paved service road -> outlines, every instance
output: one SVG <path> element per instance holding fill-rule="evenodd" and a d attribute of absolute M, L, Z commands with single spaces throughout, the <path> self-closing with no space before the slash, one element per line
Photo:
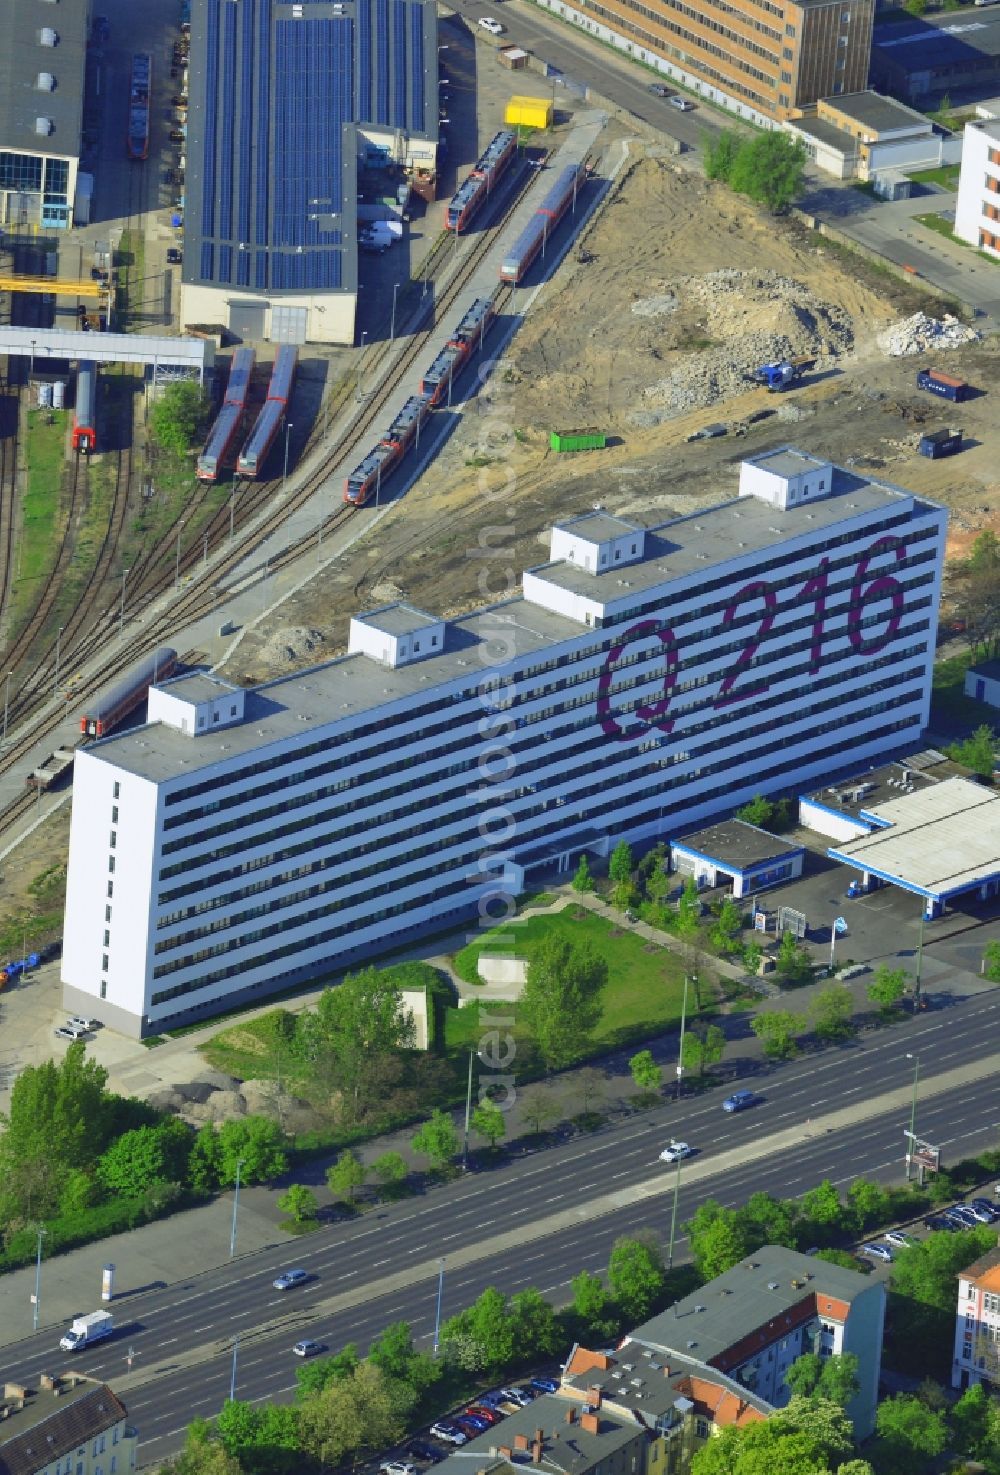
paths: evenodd
<path fill-rule="evenodd" d="M 11 1382 L 70 1365 L 114 1381 L 140 1428 L 144 1461 L 157 1460 L 176 1447 L 191 1416 L 214 1413 L 229 1392 L 233 1337 L 240 1337 L 236 1393 L 242 1398 L 289 1397 L 294 1386 L 293 1342 L 307 1334 L 337 1348 L 354 1339 L 364 1349 L 370 1337 L 394 1319 L 408 1319 L 425 1339 L 432 1331 L 438 1255 L 448 1256 L 444 1315 L 457 1311 L 491 1282 L 510 1292 L 531 1284 L 560 1299 L 578 1269 L 602 1270 L 614 1238 L 627 1230 L 651 1226 L 667 1239 L 674 1174 L 657 1161 L 663 1143 L 676 1132 L 695 1145 L 698 1155 L 682 1168 L 680 1221 L 708 1196 L 736 1205 L 757 1189 L 795 1196 L 826 1175 L 845 1186 L 857 1174 L 901 1177 L 902 1129 L 908 1122 L 912 1064 L 905 1053 L 918 1051 L 922 1063 L 918 1126 L 954 1158 L 994 1140 L 1000 1105 L 1000 1074 L 994 1061 L 981 1061 L 982 1041 L 996 1038 L 1000 996 L 994 992 L 792 1064 L 756 1082 L 765 1100 L 749 1111 L 730 1117 L 719 1106 L 731 1083 L 698 1099 L 664 1107 L 597 1137 L 580 1139 L 362 1217 L 153 1292 L 116 1299 L 117 1337 L 73 1359 L 57 1351 L 58 1327 L 6 1348 L 1 1376 Z M 278 1270 L 298 1263 L 314 1277 L 301 1289 L 275 1293 L 270 1284 Z M 130 1347 L 137 1358 L 131 1373 L 125 1366 Z"/>

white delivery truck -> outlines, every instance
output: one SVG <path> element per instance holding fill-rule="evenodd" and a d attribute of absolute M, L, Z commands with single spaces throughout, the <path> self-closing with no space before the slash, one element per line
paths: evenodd
<path fill-rule="evenodd" d="M 74 1319 L 69 1330 L 60 1340 L 60 1349 L 67 1351 L 74 1351 L 111 1335 L 114 1329 L 112 1314 L 105 1310 L 98 1310 Z"/>

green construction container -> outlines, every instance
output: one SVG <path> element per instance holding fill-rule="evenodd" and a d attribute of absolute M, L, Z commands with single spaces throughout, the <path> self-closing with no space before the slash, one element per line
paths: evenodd
<path fill-rule="evenodd" d="M 573 452 L 606 448 L 606 433 L 595 429 L 575 429 L 564 432 L 550 432 L 550 449 L 559 452 Z"/>

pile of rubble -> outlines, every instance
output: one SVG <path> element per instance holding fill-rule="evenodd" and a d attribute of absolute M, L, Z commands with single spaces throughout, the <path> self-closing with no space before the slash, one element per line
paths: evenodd
<path fill-rule="evenodd" d="M 767 270 L 756 273 L 722 269 L 699 277 L 689 277 L 670 284 L 673 292 L 641 299 L 631 309 L 636 317 L 654 317 L 669 312 L 669 296 L 676 296 L 686 316 L 694 309 L 698 324 L 686 329 L 679 325 L 672 372 L 643 391 L 645 405 L 627 417 L 635 426 L 651 426 L 689 410 L 704 408 L 749 390 L 759 366 L 804 354 L 816 357 L 818 370 L 854 347 L 853 323 L 841 309 L 820 299 L 803 283 Z M 701 336 L 712 346 L 685 352 L 685 342 Z M 670 351 L 669 338 L 662 336 L 658 357 Z"/>
<path fill-rule="evenodd" d="M 919 311 L 906 319 L 886 329 L 876 337 L 879 348 L 888 355 L 894 357 L 914 355 L 930 349 L 940 350 L 959 347 L 979 340 L 981 335 L 975 330 L 948 313 L 939 320 Z"/>
<path fill-rule="evenodd" d="M 272 634 L 262 648 L 260 654 L 262 660 L 271 668 L 301 661 L 308 657 L 322 659 L 323 653 L 319 649 L 325 642 L 326 638 L 322 631 L 302 626 L 288 626 L 279 629 Z"/>

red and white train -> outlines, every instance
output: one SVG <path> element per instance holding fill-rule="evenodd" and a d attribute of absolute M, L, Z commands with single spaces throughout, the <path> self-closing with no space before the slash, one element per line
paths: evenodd
<path fill-rule="evenodd" d="M 229 453 L 238 433 L 245 410 L 255 359 L 255 350 L 242 346 L 234 352 L 224 401 L 221 409 L 209 433 L 205 448 L 197 460 L 196 474 L 199 479 L 213 482 L 217 480 L 222 464 Z"/>
<path fill-rule="evenodd" d="M 474 215 L 486 200 L 515 156 L 517 147 L 517 133 L 513 130 L 505 129 L 497 133 L 445 208 L 446 229 L 458 233 L 465 230 Z"/>
<path fill-rule="evenodd" d="M 297 365 L 297 346 L 281 345 L 277 350 L 269 384 L 266 401 L 237 459 L 237 470 L 241 475 L 255 477 L 259 474 L 286 415 Z"/>
<path fill-rule="evenodd" d="M 480 347 L 496 315 L 495 297 L 477 299 L 465 314 L 421 380 L 419 394 L 410 398 L 377 443 L 345 480 L 343 502 L 361 507 L 374 492 L 377 499 L 385 480 L 410 450 L 418 448 L 421 429 L 433 409 L 446 400 L 450 403 L 453 381 L 473 353 Z"/>

